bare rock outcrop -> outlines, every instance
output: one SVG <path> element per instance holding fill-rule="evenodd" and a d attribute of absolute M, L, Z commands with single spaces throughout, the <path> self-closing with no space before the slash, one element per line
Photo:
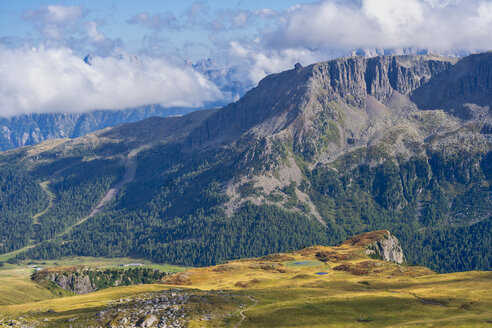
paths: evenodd
<path fill-rule="evenodd" d="M 399 264 L 404 263 L 406 259 L 401 247 L 399 240 L 387 230 L 382 230 L 361 234 L 353 237 L 344 242 L 342 245 L 347 245 L 359 247 L 365 247 L 366 249 L 365 254 L 371 255 L 382 258 L 384 260 L 394 262 Z"/>
<path fill-rule="evenodd" d="M 148 316 L 141 318 L 137 323 L 138 327 L 146 328 L 150 327 L 154 325 L 154 323 L 158 322 L 160 320 L 154 315 L 148 315 Z"/>
<path fill-rule="evenodd" d="M 284 129 L 309 110 L 311 100 L 321 98 L 329 101 L 341 101 L 357 108 L 364 108 L 367 95 L 373 96 L 380 101 L 386 100 L 394 91 L 406 95 L 420 86 L 434 76 L 450 67 L 456 60 L 434 56 L 382 56 L 374 58 L 350 57 L 327 61 L 304 67 L 296 65 L 294 69 L 267 76 L 254 88 L 238 101 L 226 106 L 212 115 L 188 136 L 187 147 L 196 148 L 218 144 L 235 138 L 257 125 L 262 127 L 256 131 L 258 135 L 268 135 L 276 133 Z M 302 125 L 299 121 L 296 125 Z"/>
<path fill-rule="evenodd" d="M 85 294 L 91 293 L 95 291 L 95 288 L 91 282 L 89 275 L 78 275 L 74 273 L 65 274 L 61 273 L 50 273 L 46 278 L 47 280 L 55 282 L 58 286 L 64 289 L 80 295 Z"/>

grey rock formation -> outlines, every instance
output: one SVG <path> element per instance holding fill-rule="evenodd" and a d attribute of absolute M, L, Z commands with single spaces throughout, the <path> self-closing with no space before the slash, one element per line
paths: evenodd
<path fill-rule="evenodd" d="M 379 230 L 354 236 L 345 241 L 342 245 L 346 245 L 358 247 L 362 247 L 366 249 L 365 253 L 384 260 L 401 264 L 402 263 L 407 261 L 401 247 L 399 240 L 387 230 Z"/>
<path fill-rule="evenodd" d="M 399 241 L 396 237 L 389 232 L 386 232 L 383 236 L 383 238 L 378 240 L 367 246 L 366 254 L 373 254 L 381 256 L 382 259 L 400 264 L 405 262 L 406 260 Z"/>
<path fill-rule="evenodd" d="M 436 77 L 420 88 L 411 94 L 411 100 L 421 109 L 442 109 L 454 115 L 466 120 L 474 118 L 479 119 L 484 119 L 473 114 L 473 107 L 485 107 L 483 115 L 487 116 L 492 114 L 490 110 L 492 103 L 492 52 L 487 52 L 481 54 L 471 55 L 464 58 L 444 72 Z M 470 106 L 471 103 L 476 106 Z"/>
<path fill-rule="evenodd" d="M 138 327 L 145 328 L 153 327 L 154 323 L 158 322 L 159 319 L 154 315 L 150 315 L 140 319 L 139 322 L 137 322 Z"/>
<path fill-rule="evenodd" d="M 63 274 L 61 273 L 50 273 L 46 278 L 47 280 L 55 282 L 58 286 L 64 289 L 80 295 L 90 293 L 95 291 L 95 287 L 92 284 L 88 275 L 78 275 L 74 273 Z"/>
<path fill-rule="evenodd" d="M 320 110 L 331 102 L 342 102 L 349 106 L 362 109 L 368 106 L 371 97 L 380 102 L 388 100 L 395 94 L 406 95 L 453 65 L 458 59 L 425 55 L 423 56 L 383 56 L 366 59 L 362 57 L 343 58 L 315 64 L 305 67 L 297 65 L 294 69 L 265 77 L 258 85 L 238 101 L 230 104 L 210 117 L 205 123 L 190 136 L 189 142 L 194 148 L 220 143 L 234 138 L 255 126 L 262 124 L 256 131 L 263 135 L 267 135 L 281 131 L 290 125 L 294 126 L 294 134 L 305 135 L 305 122 L 309 122 L 313 115 L 319 114 Z M 312 103 L 323 100 L 318 104 Z"/>

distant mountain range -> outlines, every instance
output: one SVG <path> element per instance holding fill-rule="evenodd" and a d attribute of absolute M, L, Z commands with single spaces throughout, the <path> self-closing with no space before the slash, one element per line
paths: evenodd
<path fill-rule="evenodd" d="M 13 260 L 27 258 L 54 258 L 67 255 L 114 256 L 140 256 L 163 262 L 191 265 L 208 265 L 234 258 L 256 256 L 318 244 L 336 244 L 348 236 L 367 231 L 388 229 L 398 237 L 408 260 L 443 272 L 492 268 L 492 110 L 492 53 L 488 52 L 458 59 L 428 55 L 417 55 L 341 58 L 304 67 L 297 65 L 294 69 L 268 76 L 240 99 L 224 107 L 194 112 L 178 117 L 152 118 L 103 130 L 72 140 L 56 140 L 0 154 L 0 232 L 2 253 L 24 248 Z"/>
<path fill-rule="evenodd" d="M 125 123 L 134 122 L 153 116 L 162 116 L 181 115 L 189 112 L 193 110 L 188 108 L 165 108 L 150 105 L 138 108 L 122 110 L 100 110 L 84 113 L 59 113 L 37 114 L 29 114 L 21 115 L 9 118 L 0 118 L 0 151 L 6 150 L 28 145 L 33 145 L 48 140 L 62 138 L 76 138 L 101 129 Z"/>
<path fill-rule="evenodd" d="M 33 145 L 46 140 L 61 138 L 76 138 L 101 129 L 121 124 L 134 122 L 154 116 L 166 117 L 164 116 L 182 115 L 198 108 L 164 108 L 160 106 L 151 104 L 143 107 L 117 110 L 99 110 L 83 113 L 58 113 L 36 114 L 25 114 L 7 118 L 0 117 L 0 151 L 6 150 L 28 145 Z M 212 57 L 193 64 L 187 60 L 185 64 L 202 74 L 220 88 L 228 99 L 237 99 L 253 86 L 235 80 L 233 70 L 221 65 Z M 90 65 L 94 59 L 93 55 L 89 54 L 84 57 L 84 62 Z M 127 60 L 133 63 L 139 63 L 141 59 L 137 56 L 130 56 Z M 206 105 L 209 106 L 223 106 L 223 102 Z"/>
<path fill-rule="evenodd" d="M 229 98 L 236 100 L 238 99 L 254 86 L 251 82 L 245 81 L 239 81 L 234 67 L 229 67 L 222 65 L 214 58 L 209 58 L 207 59 L 201 60 L 193 64 L 189 60 L 185 61 L 186 65 L 193 68 L 196 71 L 204 75 L 217 86 L 220 90 L 229 95 Z"/>

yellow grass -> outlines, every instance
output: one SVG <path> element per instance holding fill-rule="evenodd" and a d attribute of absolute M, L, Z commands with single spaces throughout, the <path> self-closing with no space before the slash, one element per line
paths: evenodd
<path fill-rule="evenodd" d="M 183 267 L 161 264 L 156 264 L 149 261 L 130 258 L 111 258 L 77 257 L 71 257 L 58 260 L 37 261 L 27 262 L 16 265 L 5 263 L 4 267 L 0 267 L 0 306 L 8 305 L 35 302 L 66 296 L 70 294 L 58 288 L 53 288 L 48 282 L 40 284 L 29 279 L 34 270 L 31 266 L 38 265 L 43 268 L 49 268 L 59 266 L 81 265 L 86 267 L 97 268 L 115 268 L 122 264 L 134 263 L 138 262 L 143 264 L 143 266 L 168 272 L 180 272 L 187 269 Z M 0 314 L 2 313 L 2 309 L 0 309 Z"/>
<path fill-rule="evenodd" d="M 403 327 L 415 326 L 438 327 L 489 327 L 492 320 L 492 272 L 470 272 L 447 274 L 437 274 L 425 268 L 401 266 L 393 263 L 369 259 L 360 248 L 343 245 L 339 247 L 317 247 L 278 256 L 280 260 L 252 259 L 235 261 L 214 267 L 190 269 L 186 272 L 163 278 L 163 282 L 202 289 L 224 289 L 251 296 L 259 300 L 259 304 L 245 312 L 249 319 L 241 324 L 245 327 Z M 347 255 L 350 259 L 325 263 L 317 261 L 316 253 L 324 251 L 336 252 L 340 255 Z M 333 270 L 342 264 L 348 264 L 349 269 L 375 265 L 366 273 Z M 316 275 L 323 271 L 326 275 Z"/>
<path fill-rule="evenodd" d="M 111 301 L 143 293 L 179 287 L 198 294 L 210 290 L 224 290 L 249 304 L 241 310 L 235 304 L 212 304 L 221 308 L 221 316 L 207 324 L 227 327 L 491 327 L 492 318 L 492 272 L 468 272 L 448 274 L 437 274 L 425 268 L 402 266 L 388 262 L 370 259 L 364 252 L 364 248 L 347 245 L 336 247 L 314 247 L 286 254 L 277 254 L 263 258 L 238 260 L 212 267 L 190 269 L 164 278 L 161 284 L 113 288 L 86 295 L 61 298 L 21 304 L 0 306 L 0 313 L 16 316 L 32 313 L 46 314 L 48 310 L 55 311 L 57 318 L 66 318 L 74 316 L 75 311 L 87 311 L 93 319 L 96 311 Z M 318 252 L 327 252 L 335 260 L 324 262 L 319 260 Z M 189 327 L 203 327 L 204 322 L 193 320 Z M 196 305 L 197 312 L 194 318 L 202 313 Z M 245 317 L 241 322 L 240 312 Z M 319 271 L 327 274 L 318 275 Z"/>
<path fill-rule="evenodd" d="M 0 306 L 0 313 L 4 315 L 12 314 L 16 314 L 28 312 L 42 312 L 52 310 L 56 312 L 71 311 L 79 309 L 87 309 L 96 308 L 105 305 L 110 301 L 138 294 L 159 291 L 169 289 L 169 287 L 159 284 L 148 284 L 143 285 L 116 287 L 99 291 L 89 294 L 54 299 L 28 303 Z"/>

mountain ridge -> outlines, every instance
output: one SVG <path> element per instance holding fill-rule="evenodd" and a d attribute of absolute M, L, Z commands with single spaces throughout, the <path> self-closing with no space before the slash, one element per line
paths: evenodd
<path fill-rule="evenodd" d="M 44 144 L 3 154 L 0 162 L 4 167 L 19 166 L 24 174 L 40 181 L 50 180 L 59 204 L 39 219 L 47 226 L 38 239 L 40 245 L 17 257 L 53 257 L 70 254 L 116 256 L 134 254 L 172 263 L 208 265 L 229 259 L 292 249 L 315 243 L 334 244 L 351 235 L 370 230 L 389 229 L 400 239 L 411 263 L 421 261 L 435 270 L 452 271 L 474 268 L 490 268 L 491 260 L 480 247 L 487 250 L 492 203 L 490 181 L 492 175 L 490 163 L 492 139 L 486 128 L 492 117 L 484 104 L 475 104 L 486 115 L 465 117 L 445 108 L 419 109 L 415 100 L 424 88 L 433 88 L 436 79 L 457 80 L 452 71 L 469 64 L 466 58 L 459 60 L 427 56 L 386 56 L 367 59 L 355 57 L 332 60 L 268 76 L 241 99 L 222 108 L 196 112 L 178 117 L 149 119 L 108 129 L 46 148 Z M 60 231 L 91 211 L 105 192 L 122 178 L 121 160 L 132 150 L 144 145 L 151 145 L 137 156 L 138 167 L 134 179 L 98 214 L 66 235 L 52 239 Z M 478 56 L 492 68 L 492 61 L 487 53 Z M 4 252 L 16 249 L 11 246 L 4 242 Z M 469 252 L 468 256 L 456 257 L 455 252 Z M 483 93 L 477 84 L 470 92 Z M 42 196 L 35 196 L 35 204 L 43 202 Z M 29 226 L 29 216 L 22 221 Z M 469 70 L 472 77 L 478 70 Z M 34 184 L 33 191 L 41 192 Z"/>
<path fill-rule="evenodd" d="M 7 118 L 0 118 L 0 151 L 18 148 L 19 147 L 33 145 L 48 140 L 62 138 L 77 138 L 104 128 L 118 125 L 123 123 L 134 122 L 153 116 L 161 116 L 180 115 L 192 111 L 192 109 L 180 108 L 163 108 L 159 106 L 146 106 L 141 108 L 121 110 L 99 110 L 86 113 L 74 113 L 70 114 L 62 113 L 32 114 L 25 114 Z"/>

